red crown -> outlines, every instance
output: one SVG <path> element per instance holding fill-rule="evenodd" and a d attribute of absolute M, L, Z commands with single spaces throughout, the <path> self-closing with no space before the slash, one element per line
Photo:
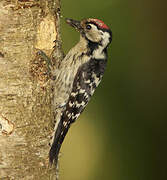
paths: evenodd
<path fill-rule="evenodd" d="M 91 21 L 92 22 L 96 24 L 99 28 L 106 29 L 110 29 L 102 20 L 96 19 L 90 19 Z"/>

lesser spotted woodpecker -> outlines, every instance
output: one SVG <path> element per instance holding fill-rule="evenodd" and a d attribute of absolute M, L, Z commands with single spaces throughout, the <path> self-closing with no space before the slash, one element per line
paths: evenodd
<path fill-rule="evenodd" d="M 80 41 L 70 50 L 54 73 L 55 75 L 55 85 L 58 91 L 56 95 L 59 99 L 55 100 L 59 103 L 58 106 L 63 108 L 60 118 L 56 120 L 55 131 L 53 138 L 53 140 L 49 154 L 49 159 L 51 164 L 57 164 L 59 152 L 64 139 L 71 125 L 80 115 L 83 111 L 85 107 L 88 103 L 96 88 L 99 84 L 103 76 L 104 72 L 106 68 L 107 58 L 107 50 L 108 46 L 111 42 L 112 38 L 112 33 L 109 27 L 102 21 L 98 19 L 89 18 L 81 21 L 78 21 L 70 19 L 66 19 L 67 24 L 75 28 L 80 34 Z"/>

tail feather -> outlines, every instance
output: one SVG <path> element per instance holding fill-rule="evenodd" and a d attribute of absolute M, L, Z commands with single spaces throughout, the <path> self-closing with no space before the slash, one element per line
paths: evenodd
<path fill-rule="evenodd" d="M 50 150 L 49 155 L 49 160 L 51 165 L 54 164 L 55 164 L 56 167 L 58 163 L 58 158 L 61 146 L 67 133 L 70 126 L 71 125 L 64 126 L 63 121 L 64 123 L 65 119 L 62 115 L 62 117 L 58 125 L 54 138 L 53 143 Z"/>
<path fill-rule="evenodd" d="M 57 142 L 54 142 L 50 150 L 49 155 L 49 159 L 51 166 L 54 162 L 55 166 L 57 166 L 58 162 L 58 157 L 61 146 L 62 145 Z"/>

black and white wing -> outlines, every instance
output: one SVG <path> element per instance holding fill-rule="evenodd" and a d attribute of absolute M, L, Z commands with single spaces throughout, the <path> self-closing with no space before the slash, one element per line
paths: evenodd
<path fill-rule="evenodd" d="M 60 151 L 61 146 L 70 126 L 79 116 L 85 108 L 85 107 L 88 103 L 96 88 L 100 82 L 104 73 L 104 72 L 106 65 L 106 60 L 102 59 L 96 60 L 98 59 L 91 59 L 91 60 L 84 64 L 79 68 L 74 80 L 73 85 L 73 87 L 64 111 L 61 116 L 54 138 L 49 154 L 50 163 L 53 164 L 53 162 L 57 165 L 59 151 Z"/>

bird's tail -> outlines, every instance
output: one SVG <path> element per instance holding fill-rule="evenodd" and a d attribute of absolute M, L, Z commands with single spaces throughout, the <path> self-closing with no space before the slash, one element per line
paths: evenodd
<path fill-rule="evenodd" d="M 67 122 L 66 124 L 63 122 L 66 122 L 66 118 L 63 116 L 62 116 L 57 128 L 55 133 L 53 142 L 51 146 L 51 148 L 49 154 L 49 160 L 51 165 L 54 164 L 55 164 L 56 168 L 58 164 L 58 158 L 61 146 L 66 135 L 70 126 Z"/>
<path fill-rule="evenodd" d="M 58 162 L 58 157 L 61 146 L 61 144 L 59 144 L 59 143 L 55 141 L 52 145 L 49 153 L 49 159 L 51 166 L 54 162 L 55 166 L 57 166 Z"/>

